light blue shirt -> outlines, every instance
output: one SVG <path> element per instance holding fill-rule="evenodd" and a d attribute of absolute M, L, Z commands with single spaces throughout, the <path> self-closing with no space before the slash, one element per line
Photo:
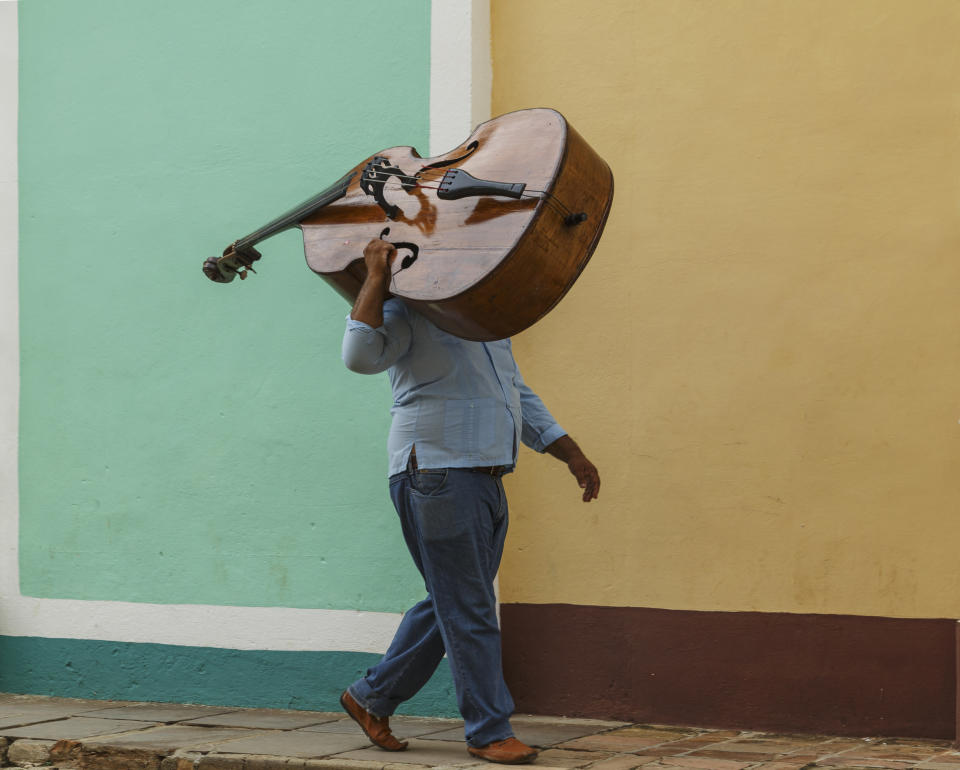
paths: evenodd
<path fill-rule="evenodd" d="M 390 476 L 406 469 L 411 449 L 415 446 L 418 468 L 505 466 L 514 467 L 520 442 L 539 452 L 565 433 L 538 397 L 524 382 L 514 359 L 509 339 L 486 343 L 467 341 L 442 331 L 398 299 L 388 299 L 383 308 L 384 324 L 377 329 L 348 317 L 342 348 L 343 361 L 350 370 L 368 375 L 388 370 L 394 400 L 388 446 Z"/>

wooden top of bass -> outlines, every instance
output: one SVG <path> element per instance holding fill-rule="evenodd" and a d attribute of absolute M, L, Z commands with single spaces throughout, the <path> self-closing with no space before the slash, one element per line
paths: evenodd
<path fill-rule="evenodd" d="M 227 248 L 223 257 L 207 259 L 203 272 L 220 283 L 245 272 L 260 255 L 252 246 L 278 232 L 297 226 L 302 228 L 307 265 L 352 303 L 365 277 L 362 249 L 371 238 L 384 238 L 399 248 L 389 290 L 446 331 L 469 340 L 491 340 L 512 336 L 538 320 L 559 301 L 580 274 L 598 243 L 613 199 L 613 178 L 609 168 L 558 112 L 547 108 L 516 111 L 481 124 L 466 141 L 446 154 L 424 159 L 411 147 L 392 147 L 362 161 L 331 187 Z"/>

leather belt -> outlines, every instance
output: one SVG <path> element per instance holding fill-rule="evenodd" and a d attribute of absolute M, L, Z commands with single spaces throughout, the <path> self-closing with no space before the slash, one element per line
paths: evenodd
<path fill-rule="evenodd" d="M 497 466 L 483 466 L 460 468 L 455 468 L 455 470 L 463 470 L 471 472 L 500 477 L 509 471 L 511 466 L 499 465 Z M 408 467 L 415 472 L 419 471 L 415 450 L 412 450 L 408 462 Z"/>
<path fill-rule="evenodd" d="M 504 466 L 492 466 L 472 467 L 463 469 L 471 472 L 494 476 L 503 476 L 508 470 L 510 466 Z"/>

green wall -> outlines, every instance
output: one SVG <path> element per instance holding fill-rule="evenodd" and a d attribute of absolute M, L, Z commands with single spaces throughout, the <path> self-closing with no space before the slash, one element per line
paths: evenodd
<path fill-rule="evenodd" d="M 124 0 L 25 0 L 20 4 L 21 418 L 21 589 L 36 597 L 401 611 L 424 594 L 422 584 L 407 556 L 387 493 L 385 444 L 391 395 L 385 377 L 366 378 L 346 372 L 338 356 L 347 304 L 306 268 L 298 231 L 265 242 L 258 276 L 226 286 L 211 284 L 199 272 L 202 260 L 333 181 L 366 156 L 394 144 L 413 144 L 426 154 L 429 110 L 429 2 L 175 0 L 162 3 Z"/>

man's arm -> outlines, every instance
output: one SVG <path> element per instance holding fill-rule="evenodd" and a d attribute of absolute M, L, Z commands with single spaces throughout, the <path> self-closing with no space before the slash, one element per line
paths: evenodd
<path fill-rule="evenodd" d="M 581 449 L 569 435 L 564 435 L 547 446 L 545 450 L 549 454 L 566 463 L 570 471 L 576 478 L 580 486 L 584 491 L 582 501 L 587 502 L 598 497 L 600 485 L 599 473 L 597 469 L 585 456 Z"/>
<path fill-rule="evenodd" d="M 391 276 L 389 266 L 397 250 L 390 244 L 381 240 L 374 240 L 363 251 L 368 272 L 348 319 L 342 347 L 342 359 L 349 370 L 364 374 L 374 374 L 387 370 L 410 348 L 411 332 L 401 305 L 393 303 L 384 308 Z"/>
<path fill-rule="evenodd" d="M 365 323 L 374 328 L 383 327 L 383 304 L 387 297 L 391 276 L 390 266 L 398 251 L 393 245 L 380 239 L 375 239 L 370 241 L 364 250 L 364 260 L 368 272 L 351 312 L 351 319 Z"/>
<path fill-rule="evenodd" d="M 517 366 L 515 373 L 515 384 L 520 394 L 523 423 L 521 437 L 524 444 L 541 453 L 545 452 L 565 462 L 583 490 L 583 501 L 587 502 L 598 497 L 600 482 L 597 468 L 586 458 L 577 444 L 557 423 L 540 399 L 524 381 Z"/>

